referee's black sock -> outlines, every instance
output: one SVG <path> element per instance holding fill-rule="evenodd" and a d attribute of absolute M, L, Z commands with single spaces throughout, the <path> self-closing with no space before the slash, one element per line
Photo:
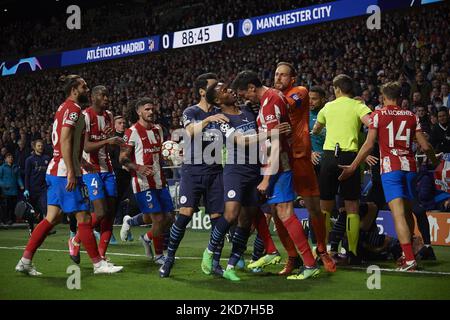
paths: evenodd
<path fill-rule="evenodd" d="M 330 237 L 329 242 L 331 246 L 331 251 L 333 252 L 337 252 L 339 247 L 339 244 L 342 240 L 344 236 L 346 229 L 346 213 L 344 212 L 339 212 L 337 220 L 332 229 L 330 233 Z"/>

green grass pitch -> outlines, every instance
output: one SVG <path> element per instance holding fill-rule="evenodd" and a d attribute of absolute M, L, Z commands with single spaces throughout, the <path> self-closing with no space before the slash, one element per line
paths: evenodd
<path fill-rule="evenodd" d="M 0 300 L 23 299 L 170 299 L 195 300 L 208 299 L 228 300 L 267 299 L 405 299 L 450 299 L 450 247 L 434 247 L 438 260 L 420 263 L 422 273 L 400 273 L 389 270 L 394 268 L 394 262 L 386 262 L 372 263 L 384 268 L 381 272 L 381 289 L 368 290 L 367 281 L 370 275 L 365 268 L 356 269 L 340 268 L 333 274 L 321 273 L 318 278 L 301 281 L 292 281 L 276 275 L 282 266 L 278 265 L 267 267 L 264 273 L 256 274 L 246 271 L 239 271 L 242 281 L 236 284 L 218 277 L 204 275 L 200 268 L 200 258 L 208 240 L 209 233 L 196 231 L 188 229 L 177 253 L 177 259 L 170 278 L 160 279 L 158 273 L 158 266 L 146 258 L 141 244 L 136 238 L 147 229 L 141 227 L 132 229 L 136 241 L 111 245 L 108 250 L 110 259 L 116 264 L 125 266 L 123 272 L 111 275 L 94 275 L 90 261 L 84 250 L 81 255 L 81 290 L 69 290 L 66 285 L 68 275 L 65 270 L 72 264 L 67 249 L 68 225 L 61 225 L 56 228 L 57 234 L 49 236 L 35 256 L 34 263 L 43 276 L 31 277 L 15 272 L 14 268 L 22 253 L 28 238 L 28 230 L 0 230 Z M 231 244 L 226 244 L 222 258 L 228 258 Z M 114 233 L 119 240 L 119 230 L 116 226 Z M 277 247 L 282 248 L 275 236 Z M 246 261 L 251 259 L 247 251 Z M 253 243 L 253 235 L 248 244 Z"/>

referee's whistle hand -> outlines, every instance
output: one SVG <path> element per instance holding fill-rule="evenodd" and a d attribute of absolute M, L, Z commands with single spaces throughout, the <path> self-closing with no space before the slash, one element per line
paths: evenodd
<path fill-rule="evenodd" d="M 354 171 L 354 170 L 351 169 L 351 166 L 346 166 L 341 165 L 337 166 L 341 169 L 342 169 L 342 172 L 338 178 L 339 181 L 342 181 L 347 179 L 353 175 Z"/>

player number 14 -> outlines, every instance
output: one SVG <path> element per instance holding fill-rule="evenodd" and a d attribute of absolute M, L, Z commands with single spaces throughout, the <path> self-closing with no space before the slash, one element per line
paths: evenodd
<path fill-rule="evenodd" d="M 405 141 L 407 149 L 409 147 L 410 141 L 410 129 L 405 129 L 406 123 L 407 122 L 403 120 L 400 124 L 399 128 L 396 134 L 395 134 L 394 129 L 393 121 L 390 122 L 387 126 L 387 128 L 389 132 L 389 147 L 394 147 L 394 140 L 399 141 Z M 403 134 L 404 130 L 407 133 Z M 394 133 L 395 135 L 395 139 L 394 137 Z"/>

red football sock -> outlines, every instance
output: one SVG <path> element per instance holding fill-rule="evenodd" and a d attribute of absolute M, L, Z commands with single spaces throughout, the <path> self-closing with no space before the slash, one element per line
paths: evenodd
<path fill-rule="evenodd" d="M 256 224 L 256 228 L 259 236 L 260 236 L 264 243 L 264 247 L 265 247 L 267 253 L 270 254 L 274 253 L 278 251 L 276 247 L 270 234 L 269 228 L 265 217 L 261 210 L 260 212 L 255 219 Z"/>
<path fill-rule="evenodd" d="M 93 211 L 93 213 L 91 213 L 91 224 L 93 229 L 95 229 L 98 225 L 101 222 L 99 221 L 98 220 L 96 215 Z"/>
<path fill-rule="evenodd" d="M 101 220 L 100 224 L 101 228 L 101 234 L 99 243 L 98 248 L 98 250 L 101 256 L 104 257 L 112 235 L 113 226 L 113 222 L 114 218 L 112 217 L 105 217 L 105 218 Z"/>
<path fill-rule="evenodd" d="M 87 252 L 93 263 L 97 263 L 101 261 L 101 259 L 97 246 L 96 240 L 93 233 L 93 229 L 91 223 L 78 223 L 78 231 L 80 240 Z"/>
<path fill-rule="evenodd" d="M 311 251 L 309 244 L 305 235 L 304 230 L 302 225 L 295 215 L 292 215 L 290 218 L 283 222 L 283 223 L 287 230 L 292 240 L 295 244 L 299 250 L 303 259 L 305 266 L 310 267 L 315 266 L 315 260 Z"/>
<path fill-rule="evenodd" d="M 294 243 L 290 237 L 288 232 L 281 220 L 276 216 L 274 214 L 273 219 L 276 226 L 277 232 L 281 242 L 282 242 L 283 246 L 287 252 L 289 257 L 295 257 L 299 256 Z"/>
<path fill-rule="evenodd" d="M 158 255 L 163 254 L 164 246 L 164 236 L 162 235 L 155 237 L 153 235 L 152 230 L 151 230 L 146 233 L 147 237 L 153 241 L 153 245 L 155 250 L 155 254 Z"/>
<path fill-rule="evenodd" d="M 76 234 L 74 237 L 74 242 L 78 243 L 79 245 L 80 241 L 79 232 L 78 230 Z"/>
<path fill-rule="evenodd" d="M 411 261 L 415 260 L 415 257 L 413 251 L 411 242 L 406 244 L 401 244 L 402 249 L 406 259 L 406 261 Z"/>
<path fill-rule="evenodd" d="M 53 227 L 53 226 L 47 219 L 43 219 L 35 228 L 30 238 L 23 254 L 23 258 L 25 258 L 31 260 L 36 251 L 41 245 L 46 238 L 48 233 Z"/>
<path fill-rule="evenodd" d="M 325 220 L 323 214 L 319 214 L 319 216 L 318 217 L 311 215 L 311 221 L 314 232 L 316 237 L 317 243 L 317 248 L 320 253 L 326 252 L 326 245 L 325 241 L 326 237 L 326 231 Z"/>
<path fill-rule="evenodd" d="M 161 255 L 163 254 L 164 244 L 164 239 L 163 235 L 158 236 L 153 238 L 153 243 L 156 255 Z"/>

